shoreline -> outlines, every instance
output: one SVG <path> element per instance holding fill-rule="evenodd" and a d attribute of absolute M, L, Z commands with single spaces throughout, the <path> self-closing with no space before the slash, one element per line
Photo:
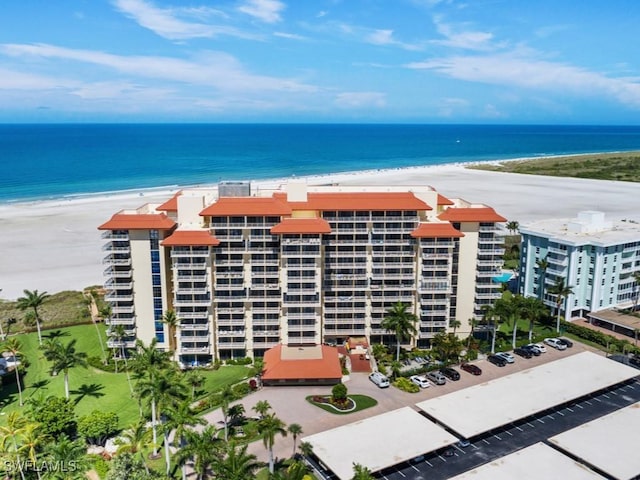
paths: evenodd
<path fill-rule="evenodd" d="M 434 164 L 337 172 L 297 176 L 254 179 L 249 178 L 229 180 L 230 181 L 245 181 L 257 186 L 263 185 L 280 185 L 293 178 L 306 180 L 310 185 L 319 185 L 325 183 L 334 183 L 343 177 L 347 179 L 358 176 L 396 172 L 403 172 L 420 171 L 432 169 L 438 170 L 453 167 L 466 169 L 470 167 L 486 165 L 499 165 L 505 163 L 598 155 L 631 153 L 639 151 L 631 150 L 629 151 L 614 151 L 517 157 L 513 158 L 442 163 Z M 201 189 L 216 188 L 219 183 L 190 184 L 176 184 L 142 188 L 94 192 L 66 194 L 58 197 L 52 196 L 28 199 L 0 200 L 0 215 L 3 208 L 8 207 L 28 207 L 37 205 L 46 208 L 53 206 L 98 202 L 110 199 L 120 200 L 129 198 L 133 199 L 138 198 L 144 201 L 145 198 L 160 196 L 170 196 L 179 190 L 188 189 Z"/>
<path fill-rule="evenodd" d="M 3 253 L 3 260 L 0 264 L 0 285 L 2 299 L 14 299 L 22 295 L 24 289 L 53 293 L 65 290 L 80 290 L 86 287 L 103 283 L 103 241 L 97 228 L 119 210 L 136 208 L 146 203 L 163 203 L 182 187 L 136 191 L 19 203 L 0 204 L 0 221 L 5 235 L 0 236 L 0 249 Z M 640 198 L 640 183 L 516 174 L 466 168 L 473 164 L 499 163 L 522 160 L 518 159 L 467 162 L 338 173 L 294 178 L 304 179 L 311 185 L 334 183 L 345 185 L 400 186 L 429 185 L 448 198 L 462 198 L 473 203 L 486 203 L 509 220 L 515 220 L 521 224 L 546 218 L 573 218 L 580 210 L 601 210 L 610 218 L 624 218 L 640 220 L 640 212 L 632 199 Z M 252 189 L 282 184 L 290 178 L 252 181 Z M 216 188 L 216 183 L 183 188 Z"/>

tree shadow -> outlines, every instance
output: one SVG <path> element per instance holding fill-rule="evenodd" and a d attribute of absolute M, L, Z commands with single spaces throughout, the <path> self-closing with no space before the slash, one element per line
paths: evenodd
<path fill-rule="evenodd" d="M 77 405 L 83 398 L 88 397 L 99 398 L 105 395 L 102 391 L 104 388 L 103 384 L 92 383 L 94 384 L 83 384 L 76 390 L 71 390 L 69 394 L 78 395 L 74 400 L 74 404 Z"/>
<path fill-rule="evenodd" d="M 47 333 L 42 335 L 43 338 L 51 339 L 55 339 L 72 335 L 67 331 L 57 330 L 52 330 L 54 331 L 50 331 Z"/>
<path fill-rule="evenodd" d="M 29 386 L 25 388 L 25 390 L 29 389 L 33 389 L 33 392 L 31 392 L 30 396 L 34 396 L 33 395 L 38 393 L 41 389 L 48 389 L 48 386 L 50 382 L 49 378 L 36 381 Z"/>

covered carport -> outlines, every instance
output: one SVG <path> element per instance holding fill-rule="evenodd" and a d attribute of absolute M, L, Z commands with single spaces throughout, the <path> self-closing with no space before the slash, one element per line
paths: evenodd
<path fill-rule="evenodd" d="M 339 478 L 345 480 L 353 477 L 353 464 L 357 463 L 375 472 L 412 459 L 426 453 L 454 444 L 458 439 L 410 407 L 405 407 L 309 436 L 302 439 L 312 445 L 314 454 L 326 468 L 330 470 Z"/>
<path fill-rule="evenodd" d="M 637 438 L 640 431 L 640 403 L 637 403 L 567 431 L 550 438 L 548 441 L 575 458 L 602 471 L 612 478 L 619 480 L 628 480 L 640 476 L 640 457 L 638 453 Z"/>
<path fill-rule="evenodd" d="M 450 480 L 528 480 L 551 479 L 574 480 L 598 480 L 607 478 L 600 475 L 543 443 L 538 443 L 528 447 L 451 478 Z"/>
<path fill-rule="evenodd" d="M 437 422 L 466 438 L 470 438 L 563 404 L 638 376 L 638 370 L 610 360 L 602 356 L 589 352 L 583 352 L 515 373 L 445 395 L 433 398 L 415 405 Z"/>

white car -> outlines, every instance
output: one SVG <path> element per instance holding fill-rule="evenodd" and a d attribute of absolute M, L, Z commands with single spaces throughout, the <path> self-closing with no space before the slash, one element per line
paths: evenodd
<path fill-rule="evenodd" d="M 546 347 L 541 343 L 533 343 L 526 346 L 529 348 L 534 349 L 541 353 L 546 353 Z"/>
<path fill-rule="evenodd" d="M 550 346 L 559 350 L 565 350 L 567 347 L 567 345 L 563 343 L 560 339 L 556 338 L 545 338 L 543 342 Z"/>
<path fill-rule="evenodd" d="M 424 376 L 420 375 L 414 375 L 410 377 L 410 381 L 421 388 L 426 388 L 430 387 L 430 382 Z"/>
<path fill-rule="evenodd" d="M 508 363 L 511 364 L 515 362 L 515 360 L 514 356 L 509 353 L 505 352 L 497 352 L 495 355 L 503 359 Z"/>

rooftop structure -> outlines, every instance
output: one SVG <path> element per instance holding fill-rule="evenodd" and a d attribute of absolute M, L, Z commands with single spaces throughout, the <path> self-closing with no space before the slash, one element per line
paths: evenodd
<path fill-rule="evenodd" d="M 367 338 L 367 342 L 394 342 L 393 335 L 380 327 L 387 312 L 396 302 L 404 302 L 419 319 L 418 333 L 406 346 L 427 347 L 436 333 L 450 330 L 451 321 L 461 322 L 457 330 L 462 336 L 470 331 L 469 319 L 482 316 L 482 308 L 500 297 L 500 286 L 491 279 L 501 273 L 503 249 L 500 223 L 506 220 L 488 206 L 445 197 L 428 186 L 403 187 L 385 186 L 309 186 L 298 180 L 283 185 L 257 188 L 246 182 L 226 183 L 217 188 L 182 190 L 160 205 L 145 205 L 137 209 L 119 212 L 103 225 L 106 300 L 111 303 L 113 315 L 108 320 L 111 347 L 133 347 L 136 337 L 147 343 L 157 337 L 160 347 L 175 350 L 183 365 L 206 363 L 218 359 L 261 356 L 273 346 L 309 346 L 344 341 L 350 336 Z M 180 322 L 175 330 L 162 323 L 163 314 L 173 309 Z M 114 334 L 116 325 L 125 325 L 125 336 Z"/>
<path fill-rule="evenodd" d="M 339 383 L 342 378 L 342 372 L 338 356 L 337 348 L 324 345 L 306 346 L 298 346 L 294 347 L 279 345 L 264 352 L 264 373 L 261 378 L 264 385 L 319 384 L 331 385 Z"/>
<path fill-rule="evenodd" d="M 353 477 L 353 463 L 357 463 L 366 467 L 375 472 L 437 449 L 456 443 L 458 439 L 411 408 L 405 407 L 306 437 L 301 439 L 312 444 L 314 453 L 339 479 L 346 480 Z"/>
<path fill-rule="evenodd" d="M 575 219 L 544 220 L 521 226 L 522 241 L 520 271 L 520 293 L 526 296 L 534 296 L 542 299 L 552 308 L 556 303 L 556 296 L 549 292 L 560 279 L 574 292 L 562 300 L 561 304 L 565 319 L 576 317 L 586 317 L 589 312 L 613 308 L 625 308 L 635 303 L 640 293 L 640 286 L 633 276 L 640 271 L 640 222 L 632 219 L 613 221 L 607 220 L 604 213 L 595 211 L 580 212 Z"/>
<path fill-rule="evenodd" d="M 466 438 L 470 438 L 572 400 L 638 376 L 638 370 L 590 352 L 583 352 L 505 376 L 477 385 L 421 402 L 415 405 L 438 422 Z"/>
<path fill-rule="evenodd" d="M 515 479 L 522 480 L 556 479 L 569 480 L 600 480 L 606 478 L 600 475 L 543 443 L 538 443 L 493 461 L 454 477 L 450 480 L 511 480 Z"/>
<path fill-rule="evenodd" d="M 640 402 L 572 429 L 550 438 L 550 442 L 574 457 L 604 472 L 612 478 L 619 480 L 629 480 L 640 476 L 640 458 L 637 454 L 637 436 L 640 429 Z"/>

